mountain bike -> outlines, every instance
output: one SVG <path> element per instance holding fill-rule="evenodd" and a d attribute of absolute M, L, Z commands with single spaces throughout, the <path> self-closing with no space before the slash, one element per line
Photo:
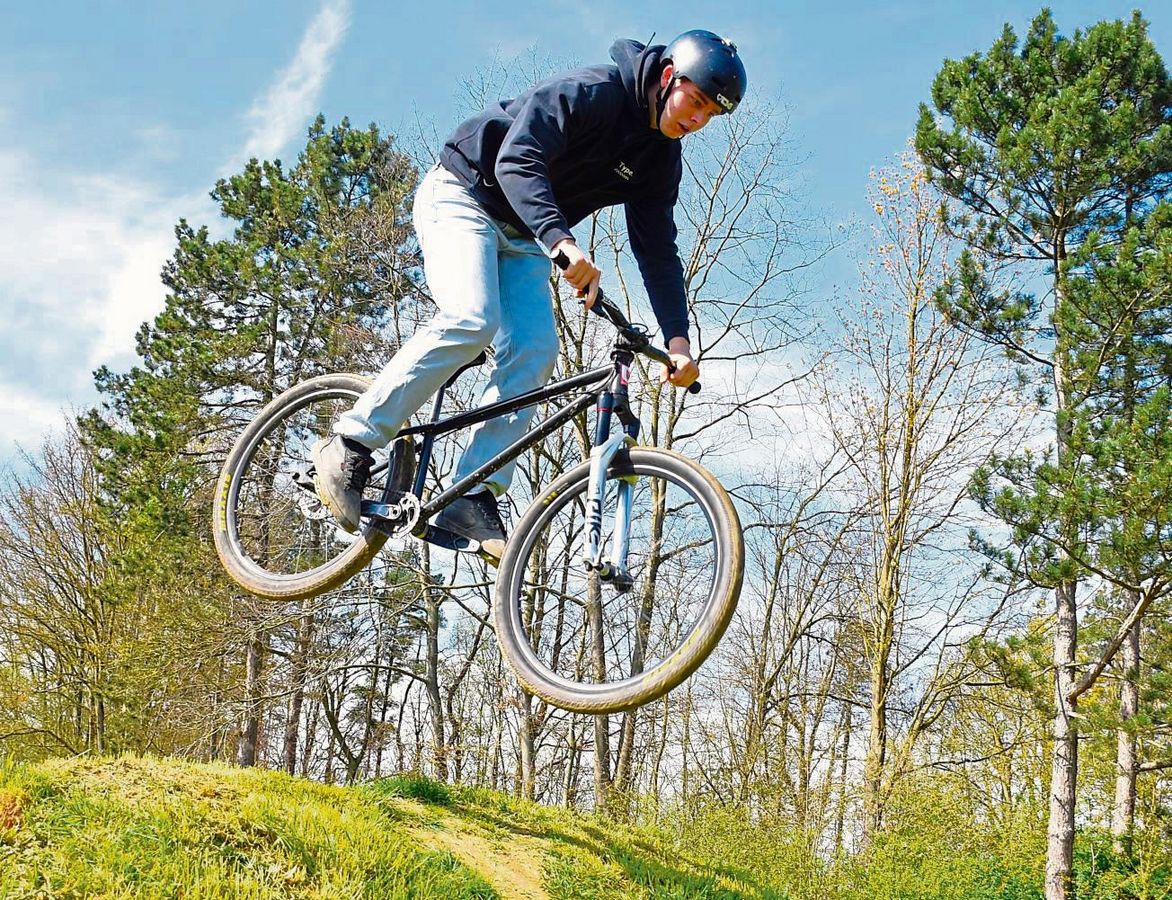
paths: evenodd
<path fill-rule="evenodd" d="M 743 536 L 736 509 L 718 479 L 695 462 L 671 450 L 636 445 L 641 423 L 630 407 L 628 386 L 636 353 L 671 367 L 668 354 L 651 344 L 646 327 L 632 323 L 599 291 L 593 310 L 615 327 L 609 364 L 466 413 L 440 419 L 445 393 L 462 372 L 485 361 L 485 353 L 454 374 L 436 394 L 429 422 L 401 429 L 385 458 L 376 462 L 362 505 L 362 527 L 356 536 L 341 531 L 316 497 L 309 448 L 366 389 L 369 379 L 351 373 L 315 376 L 281 394 L 263 408 L 229 452 L 217 485 L 213 515 L 215 547 L 228 574 L 248 592 L 275 600 L 304 600 L 340 586 L 369 564 L 390 537 L 412 536 L 449 549 L 477 553 L 481 548 L 427 522 L 443 508 L 530 448 L 541 448 L 551 435 L 593 406 L 597 415 L 589 460 L 564 473 L 538 494 L 513 528 L 497 572 L 492 608 L 498 644 L 520 683 L 531 693 L 570 711 L 599 714 L 627 710 L 660 698 L 694 672 L 715 648 L 734 614 L 742 583 L 744 563 Z M 549 401 L 562 401 L 555 411 L 486 464 L 448 488 L 428 495 L 425 489 L 435 439 L 493 418 Z M 615 418 L 622 430 L 611 435 Z"/>

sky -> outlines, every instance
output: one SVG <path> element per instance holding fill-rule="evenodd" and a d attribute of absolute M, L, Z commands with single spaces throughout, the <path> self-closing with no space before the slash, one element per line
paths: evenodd
<path fill-rule="evenodd" d="M 403 134 L 423 120 L 442 138 L 467 110 L 462 85 L 495 62 L 534 55 L 578 64 L 602 63 L 617 36 L 664 42 L 683 30 L 700 27 L 721 32 L 739 44 L 754 94 L 775 99 L 785 109 L 806 214 L 838 223 L 865 220 L 867 175 L 903 150 L 941 61 L 987 49 L 1007 22 L 1022 34 L 1040 6 L 1007 0 L 915 2 L 748 2 L 736 4 L 547 0 L 494 5 L 457 0 L 426 4 L 361 0 L 134 2 L 5 3 L 0 48 L 0 466 L 15 463 L 17 445 L 33 450 L 71 414 L 96 402 L 92 371 L 105 364 L 118 372 L 133 366 L 135 330 L 162 309 L 165 293 L 158 271 L 173 249 L 176 221 L 215 225 L 218 215 L 207 191 L 251 156 L 293 159 L 315 114 Z M 1053 4 L 1059 29 L 1067 34 L 1098 21 L 1130 16 L 1134 3 L 1090 1 Z M 815 274 L 814 297 L 832 298 L 854 270 L 846 247 Z M 1172 4 L 1148 2 L 1142 9 L 1157 47 L 1172 65 Z"/>

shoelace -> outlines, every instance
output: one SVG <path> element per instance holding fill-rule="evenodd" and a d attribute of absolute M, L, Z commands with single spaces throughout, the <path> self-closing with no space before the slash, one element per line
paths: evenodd
<path fill-rule="evenodd" d="M 499 501 L 489 492 L 485 492 L 475 497 L 485 516 L 502 534 L 505 530 L 504 525 L 499 512 Z"/>
<path fill-rule="evenodd" d="M 343 473 L 348 477 L 348 486 L 352 489 L 361 494 L 369 481 L 373 458 L 348 448 L 342 465 Z"/>

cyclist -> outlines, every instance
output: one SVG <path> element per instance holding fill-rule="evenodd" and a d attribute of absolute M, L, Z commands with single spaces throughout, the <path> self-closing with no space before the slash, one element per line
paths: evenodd
<path fill-rule="evenodd" d="M 631 246 L 675 370 L 660 377 L 683 388 L 700 375 L 690 349 L 683 272 L 677 249 L 673 211 L 682 174 L 679 138 L 702 129 L 713 116 L 733 112 L 744 95 L 748 79 L 735 45 L 711 32 L 696 29 L 683 33 L 664 48 L 621 39 L 609 50 L 613 63 L 561 74 L 462 123 L 445 143 L 438 163 L 421 181 L 414 200 L 413 219 L 423 255 L 426 280 L 439 312 L 400 348 L 356 403 L 312 449 L 317 493 L 346 531 L 358 529 L 362 492 L 369 478 L 372 449 L 388 445 L 407 420 L 457 370 L 493 342 L 496 358 L 482 401 L 487 404 L 543 386 L 553 372 L 558 346 L 549 288 L 550 258 L 561 253 L 570 261 L 562 275 L 590 308 L 597 293 L 600 270 L 571 234 L 570 227 L 603 207 L 624 203 Z M 506 538 L 495 499 L 508 489 L 512 463 L 491 476 L 480 491 L 458 499 L 438 514 L 434 524 L 500 558 Z M 533 414 L 533 407 L 477 426 L 457 467 L 456 481 L 474 471 L 522 435 Z"/>

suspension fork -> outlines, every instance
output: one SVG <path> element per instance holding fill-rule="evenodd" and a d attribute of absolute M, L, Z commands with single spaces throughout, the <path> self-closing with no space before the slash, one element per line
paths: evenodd
<path fill-rule="evenodd" d="M 622 351 L 615 351 L 616 373 L 613 390 L 604 391 L 599 396 L 597 425 L 594 445 L 591 451 L 586 516 L 588 532 L 588 548 L 582 564 L 589 571 L 597 571 L 601 580 L 611 582 L 618 591 L 629 591 L 634 583 L 627 566 L 630 539 L 634 478 L 633 474 L 620 475 L 617 489 L 610 557 L 605 559 L 602 541 L 603 503 L 608 470 L 617 457 L 636 444 L 640 423 L 628 407 L 628 386 L 630 373 L 631 355 Z M 624 426 L 623 432 L 610 436 L 611 416 L 617 414 Z"/>

